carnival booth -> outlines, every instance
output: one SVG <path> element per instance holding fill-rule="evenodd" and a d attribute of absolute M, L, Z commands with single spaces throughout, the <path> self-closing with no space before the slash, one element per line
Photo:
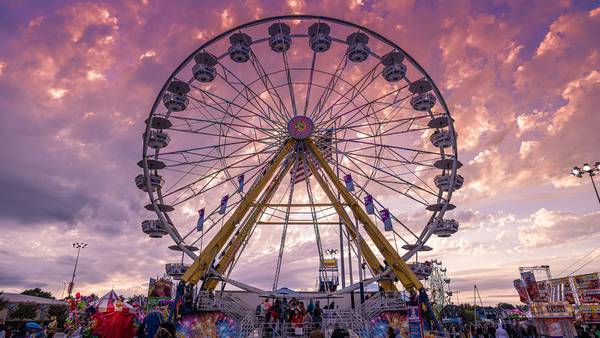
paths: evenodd
<path fill-rule="evenodd" d="M 135 332 L 134 326 L 135 312 L 134 307 L 127 303 L 122 299 L 118 297 L 114 290 L 112 290 L 96 301 L 93 306 L 97 310 L 93 317 L 95 321 L 95 330 L 93 331 L 100 333 L 100 337 L 111 338 L 129 338 L 133 336 Z"/>
<path fill-rule="evenodd" d="M 534 324 L 539 335 L 554 337 L 576 337 L 576 332 L 574 324 L 575 315 L 572 307 L 569 303 L 563 302 L 551 302 L 547 303 L 531 303 L 531 313 Z"/>
<path fill-rule="evenodd" d="M 536 327 L 538 334 L 554 337 L 572 337 L 576 336 L 575 324 L 586 326 L 600 322 L 600 279 L 598 273 L 591 273 L 579 275 L 571 275 L 559 278 L 551 278 L 549 266 L 545 265 L 538 267 L 520 268 L 522 277 L 513 282 L 522 302 L 526 303 L 530 306 L 531 318 Z M 541 270 L 546 277 L 541 280 L 536 280 L 535 272 Z"/>

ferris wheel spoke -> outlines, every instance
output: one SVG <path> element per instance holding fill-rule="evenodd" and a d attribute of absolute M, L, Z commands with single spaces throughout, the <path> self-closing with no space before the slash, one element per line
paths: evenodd
<path fill-rule="evenodd" d="M 404 196 L 424 206 L 430 205 L 426 202 L 428 201 L 423 201 L 411 195 L 407 194 L 406 190 L 400 190 L 395 187 L 399 183 L 393 185 L 384 184 L 384 182 L 374 179 L 369 174 L 365 173 L 362 169 L 363 166 L 357 165 L 351 157 L 347 157 L 353 164 L 356 169 L 354 169 L 340 163 L 335 164 L 341 168 L 339 169 L 345 169 L 342 174 L 349 174 L 347 173 L 355 174 L 367 180 L 367 182 L 372 182 L 376 184 L 391 190 Z M 409 188 L 413 186 L 410 182 L 402 186 L 408 186 Z"/>
<path fill-rule="evenodd" d="M 371 145 L 383 147 L 390 149 L 412 152 L 420 154 L 439 155 L 441 153 L 426 150 L 407 147 L 396 146 L 387 144 L 383 144 L 365 141 L 373 137 L 355 137 L 357 138 L 338 139 L 336 143 L 351 142 L 358 144 Z"/>
<path fill-rule="evenodd" d="M 255 92 L 252 89 L 249 85 L 244 82 L 232 72 L 224 65 L 221 63 L 219 63 L 222 69 L 223 69 L 224 75 L 217 75 L 221 78 L 226 82 L 229 87 L 236 91 L 238 95 L 242 97 L 251 105 L 262 112 L 263 118 L 276 122 L 280 124 L 288 119 L 277 110 L 270 105 Z M 242 86 L 244 88 L 241 90 L 235 86 L 233 82 L 228 79 L 228 76 L 232 76 L 236 80 L 238 85 Z M 280 118 L 280 120 L 276 121 L 271 118 L 271 113 Z M 252 101 L 251 99 L 248 94 L 252 94 Z M 263 105 L 268 109 L 265 112 Z M 245 91 L 246 95 L 243 95 Z"/>
<path fill-rule="evenodd" d="M 335 130 L 353 129 L 363 127 L 367 125 L 371 125 L 377 127 L 382 127 L 390 124 L 392 125 L 388 131 L 394 130 L 409 124 L 412 126 L 416 121 L 424 119 L 431 119 L 431 115 L 427 114 L 425 115 L 420 115 L 402 118 L 385 119 L 375 122 L 365 121 L 358 124 L 354 124 L 350 125 L 346 124 L 344 126 L 336 127 Z M 442 116 L 442 114 L 433 114 L 433 116 Z M 429 126 L 427 129 L 431 129 Z"/>
<path fill-rule="evenodd" d="M 243 147 L 252 142 L 256 142 L 268 145 L 272 142 L 268 142 L 259 140 L 243 140 L 241 141 L 225 142 L 225 143 L 214 145 L 200 146 L 196 146 L 189 148 L 180 149 L 172 151 L 166 152 L 161 152 L 160 155 L 162 156 L 179 155 L 183 153 L 188 153 L 196 155 L 200 155 L 202 156 L 206 154 L 195 153 L 193 152 L 200 151 L 213 151 L 219 147 L 235 146 L 239 146 Z"/>
<path fill-rule="evenodd" d="M 377 155 L 363 154 L 359 152 L 369 150 L 374 150 L 377 146 L 369 146 L 358 149 L 348 150 L 345 152 L 333 149 L 333 152 L 337 154 L 344 155 L 347 153 L 354 154 L 358 156 L 375 160 L 381 159 Z M 397 164 L 393 166 L 401 166 L 410 165 L 421 166 L 426 167 L 430 169 L 436 168 L 430 163 L 411 161 L 407 159 L 387 158 L 384 160 L 392 162 Z"/>
<path fill-rule="evenodd" d="M 275 87 L 268 73 L 264 68 L 261 63 L 259 58 L 251 50 L 251 54 L 250 62 L 252 65 L 254 70 L 264 86 L 266 91 L 278 110 L 280 112 L 285 114 L 285 122 L 292 117 L 284 101 Z M 272 96 L 274 95 L 277 99 L 277 100 Z"/>
<path fill-rule="evenodd" d="M 417 171 L 416 168 L 413 171 L 407 164 L 409 163 L 402 163 L 401 161 L 400 165 L 410 172 L 422 185 L 426 186 L 429 190 L 434 191 L 434 188 L 430 186 L 430 184 L 423 180 L 423 178 L 416 173 L 419 172 L 424 172 L 425 170 L 421 170 Z M 430 168 L 426 170 L 432 170 L 438 169 L 434 165 L 430 164 L 429 165 L 421 162 L 416 161 L 419 155 L 417 152 L 410 161 L 410 165 L 411 164 L 418 166 L 422 166 L 428 168 Z M 399 157 L 405 160 L 405 157 L 393 151 L 388 150 L 388 153 L 392 156 L 397 158 Z M 386 161 L 390 159 L 389 157 L 386 157 Z M 395 169 L 390 168 L 391 171 Z"/>
<path fill-rule="evenodd" d="M 243 162 L 256 155 L 254 154 L 250 154 L 237 161 L 225 167 L 219 168 L 212 172 L 208 174 L 206 174 L 200 178 L 195 180 L 189 184 L 178 188 L 169 192 L 165 196 L 184 190 L 191 189 L 189 190 L 195 191 L 191 187 L 207 179 L 214 180 L 218 175 L 226 170 L 233 168 L 238 164 Z M 219 186 L 223 184 L 228 182 L 230 180 L 225 180 L 217 184 L 214 186 Z M 200 193 L 205 192 L 202 190 L 194 193 L 192 197 L 196 196 Z M 258 167 L 264 167 L 267 163 L 264 163 Z M 205 187 L 211 182 L 207 182 L 204 187 Z"/>
<path fill-rule="evenodd" d="M 294 89 L 292 82 L 292 79 L 286 50 L 284 51 L 282 55 L 283 57 L 283 61 L 286 72 L 287 83 L 289 88 L 289 92 L 292 110 L 293 116 L 294 116 L 298 115 L 295 98 Z"/>
<path fill-rule="evenodd" d="M 352 155 L 348 155 L 347 158 L 355 160 L 360 163 L 364 166 L 368 166 L 378 171 L 378 172 L 382 172 L 395 178 L 400 182 L 389 182 L 392 183 L 396 183 L 401 185 L 405 185 L 417 190 L 417 191 L 421 191 L 432 195 L 437 197 L 437 193 L 426 189 L 404 179 L 395 173 L 388 171 L 382 170 L 382 168 L 373 166 L 373 165 L 357 156 Z"/>
<path fill-rule="evenodd" d="M 248 131 L 246 130 L 241 130 L 238 128 L 244 128 L 249 129 L 255 132 L 259 131 L 266 134 L 266 136 L 273 137 L 279 136 L 274 133 L 272 129 L 264 128 L 254 125 L 244 125 L 232 123 L 223 122 L 211 120 L 200 119 L 188 117 L 173 116 L 171 119 L 181 120 L 186 122 L 186 124 L 192 132 L 198 132 L 202 130 L 214 127 L 225 127 L 233 131 L 243 135 Z M 192 128 L 197 124 L 202 125 L 197 130 Z M 261 138 L 256 137 L 249 139 L 257 140 Z M 175 126 L 171 128 L 177 128 L 176 124 Z M 226 137 L 230 137 L 229 135 Z"/>
<path fill-rule="evenodd" d="M 192 190 L 191 187 L 193 185 L 187 185 L 193 193 L 172 203 L 172 206 L 176 206 L 188 201 L 193 198 L 231 182 L 232 182 L 238 177 L 230 177 L 225 179 L 221 179 L 221 181 L 211 185 L 212 181 L 218 177 L 215 175 L 209 178 L 211 179 L 203 185 L 202 188 L 197 191 Z M 255 167 L 241 172 L 241 174 L 247 174 L 254 171 L 255 175 L 259 173 L 261 169 L 265 168 L 266 164 L 257 168 Z M 225 169 L 219 171 L 224 173 Z"/>
<path fill-rule="evenodd" d="M 310 70 L 309 76 L 309 80 L 308 84 L 307 89 L 304 106 L 303 109 L 303 115 L 307 116 L 307 112 L 312 88 L 314 72 L 315 72 L 316 57 L 317 53 L 316 51 L 313 51 L 313 53 Z"/>
<path fill-rule="evenodd" d="M 266 114 L 258 102 L 258 109 L 256 103 L 252 101 L 232 84 L 225 80 L 225 81 L 237 94 L 233 99 L 229 100 L 222 97 L 216 94 L 192 85 L 193 88 L 195 89 L 208 99 L 214 103 L 211 104 L 192 95 L 191 97 L 198 102 L 205 104 L 213 109 L 215 109 L 232 118 L 248 123 L 248 122 L 241 119 L 238 115 L 241 111 L 247 112 L 256 117 L 261 121 L 268 123 L 272 128 L 276 128 L 280 123 L 272 119 L 269 114 Z M 243 105 L 238 104 L 234 101 L 239 97 L 244 98 L 247 102 Z M 253 111 L 245 107 L 249 104 L 257 110 Z M 231 109 L 232 106 L 238 109 L 238 113 L 234 113 Z M 227 108 L 222 107 L 223 103 L 226 103 Z M 254 97 L 256 101 L 256 96 L 254 96 Z"/>
<path fill-rule="evenodd" d="M 419 238 L 415 232 L 401 220 L 396 217 L 391 211 L 390 214 L 393 220 L 399 224 L 412 235 L 415 239 Z M 376 212 L 378 206 L 380 210 L 381 209 L 385 208 L 385 207 L 376 197 L 372 196 L 373 201 L 376 205 L 375 206 Z M 363 194 L 368 194 L 366 190 L 359 184 L 355 185 L 357 186 L 359 190 L 359 194 L 353 194 L 359 198 L 360 198 L 360 194 L 365 193 Z M 409 244 L 400 234 L 396 233 L 402 240 L 406 242 L 406 244 Z"/>
<path fill-rule="evenodd" d="M 340 125 L 340 129 L 351 123 L 355 123 L 357 118 L 362 119 L 373 117 L 377 118 L 377 114 L 395 105 L 401 104 L 408 99 L 412 95 L 407 95 L 398 99 L 399 94 L 408 86 L 404 86 L 384 94 L 374 99 L 342 113 L 339 113 L 328 122 L 330 124 L 337 120 L 342 121 L 342 118 L 346 117 L 346 122 Z M 393 95 L 392 103 L 381 100 Z M 372 111 L 365 114 L 363 111 L 364 107 Z M 381 107 L 377 109 L 374 108 L 375 105 L 381 105 Z M 345 116 L 352 113 L 355 113 L 347 117 Z"/>
<path fill-rule="evenodd" d="M 380 73 L 377 69 L 380 63 L 379 62 L 367 72 L 358 80 L 354 84 L 350 85 L 350 88 L 345 92 L 344 96 L 351 93 L 350 98 L 338 111 L 340 111 L 344 109 L 360 95 L 363 95 L 364 91 L 372 84 Z M 340 101 L 344 97 L 340 96 L 337 100 L 326 109 L 321 109 L 319 114 L 314 117 L 315 124 L 320 123 L 329 113 L 329 120 L 334 118 L 333 113 L 334 108 Z M 341 72 L 339 76 L 341 79 Z M 324 107 L 325 102 L 323 102 Z"/>
<path fill-rule="evenodd" d="M 206 154 L 198 153 L 190 151 L 185 152 L 185 151 L 174 153 L 171 154 L 176 154 L 184 156 L 184 161 L 179 161 L 174 159 L 162 158 L 166 161 L 165 169 L 172 169 L 175 167 L 190 165 L 199 165 L 199 167 L 206 167 L 206 165 L 201 165 L 201 164 L 214 162 L 221 161 L 225 159 L 234 159 L 248 156 L 248 153 L 236 153 L 245 148 L 245 144 L 233 151 L 229 154 L 225 155 L 222 154 L 217 156 L 209 154 L 211 153 Z M 270 147 L 266 147 L 259 150 L 255 150 L 254 155 L 271 154 L 277 151 L 275 149 Z M 200 156 L 201 158 L 197 160 L 191 160 L 186 156 L 182 155 L 189 155 Z M 255 164 L 248 164 L 236 166 L 236 168 L 246 167 L 250 167 Z"/>
<path fill-rule="evenodd" d="M 320 96 L 312 111 L 309 115 L 316 124 L 317 120 L 315 116 L 321 112 L 325 103 L 328 99 L 331 93 L 334 89 L 349 61 L 345 53 L 344 56 L 340 61 L 337 66 L 335 71 L 331 75 L 330 79 Z"/>

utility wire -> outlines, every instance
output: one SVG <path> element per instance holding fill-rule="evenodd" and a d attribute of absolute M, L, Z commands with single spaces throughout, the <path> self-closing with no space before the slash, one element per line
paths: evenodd
<path fill-rule="evenodd" d="M 559 277 L 561 275 L 569 269 L 574 266 L 581 261 L 591 254 L 600 247 L 600 244 L 579 259 L 578 260 L 562 270 L 559 274 L 558 272 Z"/>
<path fill-rule="evenodd" d="M 594 261 L 598 258 L 600 257 L 600 254 L 599 254 L 593 258 L 577 269 L 570 273 L 572 274 L 569 275 L 572 275 L 583 268 L 584 267 L 588 265 L 590 263 Z"/>

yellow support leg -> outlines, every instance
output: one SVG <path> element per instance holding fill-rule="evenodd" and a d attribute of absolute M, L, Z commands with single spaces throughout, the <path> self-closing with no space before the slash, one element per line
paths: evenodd
<path fill-rule="evenodd" d="M 412 291 L 423 289 L 423 285 L 409 267 L 398 254 L 361 207 L 354 197 L 349 193 L 339 179 L 335 174 L 317 147 L 311 139 L 307 139 L 306 142 L 314 156 L 315 156 L 330 181 L 334 184 L 346 203 L 350 206 L 351 210 L 358 220 L 362 223 L 365 230 L 385 259 L 390 265 L 395 274 L 407 290 Z"/>
<path fill-rule="evenodd" d="M 306 162 L 313 175 L 331 202 L 336 211 L 342 220 L 348 232 L 353 240 L 359 243 L 362 255 L 374 274 L 378 274 L 382 272 L 382 266 L 373 252 L 366 242 L 357 232 L 357 230 L 343 206 L 336 198 L 336 197 L 316 168 L 309 158 Z M 393 291 L 397 289 L 391 281 L 383 280 L 379 283 L 383 289 L 387 291 Z M 317 148 L 316 152 L 321 152 Z"/>
<path fill-rule="evenodd" d="M 294 161 L 288 161 L 286 167 L 282 170 L 280 175 L 276 177 L 266 189 L 260 202 L 253 210 L 242 226 L 240 228 L 239 233 L 234 239 L 230 246 L 226 249 L 224 254 L 215 270 L 220 274 L 224 274 L 232 263 L 237 253 L 246 239 L 249 235 L 254 225 L 257 221 L 261 217 L 278 188 L 283 178 L 289 170 Z M 203 290 L 211 291 L 215 289 L 219 280 L 211 279 L 204 282 Z"/>
<path fill-rule="evenodd" d="M 282 148 L 271 164 L 267 168 L 265 172 L 243 198 L 237 208 L 226 222 L 221 229 L 211 240 L 207 245 L 198 258 L 187 270 L 181 280 L 186 283 L 195 284 L 205 275 L 221 248 L 225 245 L 235 229 L 236 224 L 238 224 L 259 195 L 271 179 L 275 172 L 289 152 L 296 141 L 290 138 Z"/>

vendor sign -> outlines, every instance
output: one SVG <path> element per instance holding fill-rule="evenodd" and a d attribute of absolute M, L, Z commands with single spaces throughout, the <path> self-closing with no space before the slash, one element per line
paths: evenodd
<path fill-rule="evenodd" d="M 600 282 L 597 273 L 589 273 L 591 274 L 578 275 L 573 277 L 573 280 L 578 293 L 579 299 L 581 303 L 600 303 Z"/>
<path fill-rule="evenodd" d="M 600 305 L 594 305 L 584 304 L 579 307 L 579 314 L 583 320 L 587 322 L 600 323 Z"/>

